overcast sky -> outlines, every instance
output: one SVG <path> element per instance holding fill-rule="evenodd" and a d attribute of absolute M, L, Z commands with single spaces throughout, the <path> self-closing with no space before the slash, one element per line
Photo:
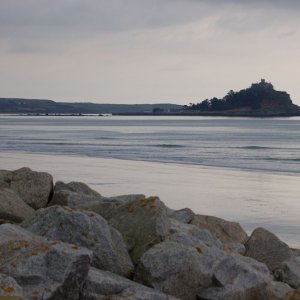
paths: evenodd
<path fill-rule="evenodd" d="M 140 103 L 169 102 L 183 104 L 200 101 L 208 98 L 224 96 L 230 89 L 237 90 L 247 87 L 263 78 L 273 83 L 276 89 L 288 91 L 295 103 L 300 104 L 300 0 L 294 0 L 114 0 L 0 0 L 0 97 L 15 97 L 52 99 L 60 101 L 77 101 L 105 103 Z"/>

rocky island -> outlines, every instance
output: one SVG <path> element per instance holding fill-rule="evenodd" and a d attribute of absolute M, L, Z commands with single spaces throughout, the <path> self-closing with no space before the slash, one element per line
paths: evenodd
<path fill-rule="evenodd" d="M 216 217 L 197 214 L 187 208 L 175 211 L 168 207 L 157 197 L 146 197 L 142 194 L 105 197 L 83 183 L 77 182 L 53 182 L 52 176 L 44 172 L 35 172 L 28 168 L 22 168 L 14 171 L 0 170 L 0 299 L 55 300 L 102 300 L 106 299 L 117 300 L 125 299 L 138 300 L 176 300 L 295 300 L 300 299 L 300 250 L 292 249 L 272 233 L 262 228 L 255 229 L 250 238 L 238 223 L 224 220 Z"/>
<path fill-rule="evenodd" d="M 208 99 L 196 104 L 192 104 L 184 106 L 184 110 L 188 113 L 196 113 L 204 115 L 217 115 L 240 116 L 300 116 L 300 107 L 294 104 L 291 99 L 289 94 L 283 91 L 279 91 L 275 90 L 272 84 L 267 82 L 263 79 L 258 83 L 253 83 L 249 88 L 238 91 L 240 92 L 229 91 L 226 96 L 221 99 L 216 98 Z"/>

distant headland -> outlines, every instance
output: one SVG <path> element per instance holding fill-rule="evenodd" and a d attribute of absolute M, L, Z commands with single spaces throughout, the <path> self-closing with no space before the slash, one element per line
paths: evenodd
<path fill-rule="evenodd" d="M 211 99 L 207 99 L 199 103 L 184 106 L 184 110 L 187 112 L 216 115 L 249 116 L 289 116 L 300 115 L 300 107 L 292 103 L 290 96 L 287 92 L 281 91 L 276 91 L 271 83 L 266 82 L 263 78 L 259 83 L 253 83 L 249 88 L 238 91 L 240 92 L 229 91 L 226 96 L 221 99 L 215 97 Z"/>
<path fill-rule="evenodd" d="M 248 88 L 235 92 L 231 90 L 221 99 L 216 98 L 208 99 L 198 103 L 192 103 L 183 106 L 169 103 L 147 104 L 107 104 L 85 103 L 76 103 L 56 102 L 52 100 L 29 99 L 13 98 L 0 98 L 0 114 L 45 115 L 74 115 L 78 116 L 83 115 L 103 115 L 107 114 L 118 115 L 136 115 L 140 116 L 145 115 L 174 116 L 234 116 L 257 117 L 296 116 L 300 116 L 300 107 L 294 104 L 287 92 L 275 90 L 272 84 L 267 82 L 263 79 L 258 83 L 254 83 Z"/>

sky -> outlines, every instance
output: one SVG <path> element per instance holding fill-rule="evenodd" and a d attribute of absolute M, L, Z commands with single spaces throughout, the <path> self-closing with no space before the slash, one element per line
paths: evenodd
<path fill-rule="evenodd" d="M 182 104 L 199 102 L 207 98 L 222 97 L 230 90 L 237 91 L 247 87 L 263 78 L 272 83 L 277 90 L 285 90 L 290 94 L 294 103 L 300 105 L 300 0 L 123 0 L 0 0 L 0 97 L 9 97 L 51 99 L 58 101 L 108 103 L 160 103 L 164 102 Z"/>

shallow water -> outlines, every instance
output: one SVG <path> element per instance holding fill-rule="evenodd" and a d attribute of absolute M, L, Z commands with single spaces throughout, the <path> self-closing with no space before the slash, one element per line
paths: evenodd
<path fill-rule="evenodd" d="M 0 116 L 0 168 L 13 169 L 24 166 L 29 166 L 33 169 L 51 172 L 57 180 L 69 181 L 74 180 L 86 182 L 106 196 L 130 193 L 143 193 L 147 195 L 158 195 L 171 208 L 191 207 L 197 213 L 215 215 L 226 219 L 239 221 L 248 232 L 259 226 L 267 228 L 276 233 L 291 246 L 300 248 L 300 177 L 300 118 L 276 119 L 258 119 L 185 117 L 107 117 L 16 117 Z"/>
<path fill-rule="evenodd" d="M 0 116 L 0 151 L 17 151 L 53 153 L 116 158 L 135 160 L 168 162 L 260 170 L 300 173 L 300 117 L 266 119 L 203 117 L 56 117 Z"/>

